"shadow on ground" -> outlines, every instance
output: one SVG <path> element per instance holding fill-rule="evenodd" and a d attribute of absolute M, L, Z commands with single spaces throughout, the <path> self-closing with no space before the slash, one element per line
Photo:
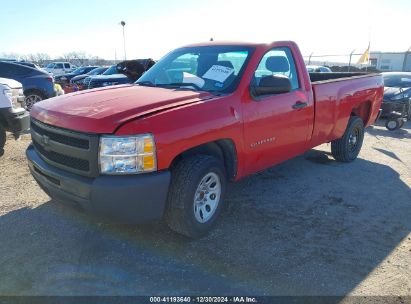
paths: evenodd
<path fill-rule="evenodd" d="M 227 194 L 228 206 L 216 228 L 209 236 L 200 240 L 188 240 L 169 231 L 164 225 L 128 226 L 105 222 L 51 201 L 33 209 L 23 208 L 0 216 L 0 294 L 83 295 L 154 295 L 159 293 L 169 295 L 193 294 L 214 295 L 232 294 L 275 295 L 345 295 L 354 289 L 411 231 L 410 213 L 411 191 L 394 170 L 387 166 L 359 159 L 349 164 L 337 163 L 322 151 L 313 150 L 300 157 L 231 185 Z M 375 182 L 375 175 L 386 182 L 384 187 Z"/>
<path fill-rule="evenodd" d="M 383 128 L 376 128 L 373 126 L 371 126 L 366 129 L 368 133 L 374 136 L 390 137 L 395 138 L 401 139 L 406 138 L 411 138 L 411 121 L 406 122 L 403 127 L 397 130 L 391 131 L 385 128 L 385 120 L 381 119 L 375 123 L 375 125 Z"/>

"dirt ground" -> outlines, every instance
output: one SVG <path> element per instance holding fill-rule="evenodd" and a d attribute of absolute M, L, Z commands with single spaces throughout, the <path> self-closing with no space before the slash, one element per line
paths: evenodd
<path fill-rule="evenodd" d="M 9 140 L 5 149 L 5 154 L 0 160 L 0 295 L 159 295 L 349 295 L 411 295 L 411 121 L 401 130 L 390 132 L 382 126 L 368 128 L 363 149 L 358 160 L 349 164 L 338 163 L 331 158 L 329 145 L 323 145 L 297 158 L 231 185 L 227 194 L 229 206 L 222 216 L 215 230 L 208 236 L 199 240 L 188 240 L 168 230 L 164 225 L 126 226 L 101 220 L 50 200 L 35 183 L 28 171 L 24 152 L 30 140 L 27 135 L 19 141 Z"/>

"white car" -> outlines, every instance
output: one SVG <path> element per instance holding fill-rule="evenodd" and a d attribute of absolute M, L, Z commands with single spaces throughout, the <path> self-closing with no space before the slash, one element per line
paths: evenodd
<path fill-rule="evenodd" d="M 76 69 L 76 66 L 75 66 L 68 62 L 54 62 L 49 64 L 48 64 L 45 69 L 48 73 L 55 75 L 59 75 L 69 73 Z"/>
<path fill-rule="evenodd" d="M 0 78 L 0 157 L 5 153 L 3 149 L 6 141 L 6 131 L 13 133 L 16 139 L 20 136 L 20 134 L 29 129 L 30 123 L 30 117 L 28 111 L 21 106 L 24 104 L 24 98 L 22 84 L 14 80 L 5 78 Z"/>

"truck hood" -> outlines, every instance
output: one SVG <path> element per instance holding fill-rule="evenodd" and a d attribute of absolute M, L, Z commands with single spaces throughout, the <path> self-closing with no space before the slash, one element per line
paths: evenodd
<path fill-rule="evenodd" d="M 69 94 L 45 100 L 35 104 L 30 113 L 32 117 L 45 123 L 58 127 L 83 132 L 105 134 L 113 133 L 119 126 L 127 121 L 156 112 L 211 98 L 215 96 L 210 93 L 185 90 L 168 89 L 135 85 L 121 85 L 110 87 L 79 92 L 77 93 Z"/>
<path fill-rule="evenodd" d="M 16 81 L 12 79 L 4 78 L 0 78 L 0 84 L 3 84 L 9 86 L 11 89 L 22 88 L 22 84 L 21 83 Z"/>

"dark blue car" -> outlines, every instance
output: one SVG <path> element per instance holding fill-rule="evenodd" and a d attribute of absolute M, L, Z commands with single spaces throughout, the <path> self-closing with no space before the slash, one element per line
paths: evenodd
<path fill-rule="evenodd" d="M 54 81 L 52 76 L 46 72 L 33 68 L 27 66 L 14 63 L 10 62 L 6 62 L 0 61 L 0 77 L 6 78 L 13 79 L 21 83 L 23 87 L 25 97 L 25 101 L 27 109 L 31 109 L 33 104 L 42 100 L 56 96 L 56 92 L 54 86 Z"/>
<path fill-rule="evenodd" d="M 80 67 L 74 70 L 73 72 L 61 75 L 55 76 L 54 78 L 55 82 L 60 84 L 63 85 L 70 82 L 71 79 L 79 75 L 83 75 L 99 67 L 95 66 L 87 66 L 85 67 Z"/>

